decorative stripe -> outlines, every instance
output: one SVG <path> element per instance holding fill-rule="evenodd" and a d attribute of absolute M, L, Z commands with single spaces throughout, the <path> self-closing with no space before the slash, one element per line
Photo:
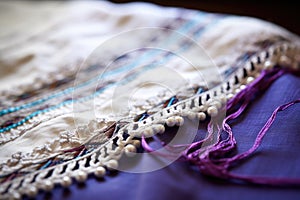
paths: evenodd
<path fill-rule="evenodd" d="M 46 113 L 56 109 L 70 104 L 76 102 L 82 102 L 91 99 L 100 94 L 106 89 L 107 89 L 115 85 L 123 84 L 127 82 L 122 81 L 119 83 L 112 83 L 107 85 L 103 87 L 99 90 L 92 94 L 86 97 L 83 97 L 78 99 L 68 100 L 51 107 L 42 110 L 38 110 L 30 114 L 26 117 L 18 122 L 10 125 L 4 128 L 0 128 L 0 133 L 6 132 L 12 129 L 22 125 L 29 120 L 38 115 Z M 156 52 L 158 51 L 152 51 L 152 53 L 146 54 L 140 59 L 133 63 L 115 70 L 108 72 L 104 74 L 104 78 L 108 77 L 109 76 L 115 75 L 122 72 L 127 71 L 137 66 L 143 60 L 148 57 L 153 56 L 158 53 Z M 144 70 L 148 70 L 150 69 L 158 66 L 158 64 L 163 64 L 169 61 L 173 55 L 174 54 L 167 54 L 162 61 L 153 64 L 153 63 L 145 67 L 144 66 Z M 100 77 L 96 77 L 84 83 L 83 83 L 78 86 L 71 88 L 66 89 L 67 93 L 84 86 L 88 85 L 96 80 Z M 133 76 L 125 80 L 129 81 L 134 77 L 137 75 L 133 75 Z M 197 22 L 193 20 L 187 24 L 193 24 Z M 13 112 L 18 111 L 13 108 L 10 108 L 12 113 Z M 171 42 L 174 41 L 172 38 L 167 41 Z M 219 20 L 219 18 L 217 18 L 213 20 L 215 21 L 215 22 Z M 185 50 L 187 50 L 181 48 L 180 51 Z M 185 27 L 189 27 L 192 25 L 187 25 L 189 26 L 185 26 Z M 6 110 L 1 110 L 6 112 L 8 111 Z M 45 101 L 39 101 L 41 103 Z M 189 30 L 184 30 L 187 31 Z M 59 94 L 62 95 L 64 94 Z"/>

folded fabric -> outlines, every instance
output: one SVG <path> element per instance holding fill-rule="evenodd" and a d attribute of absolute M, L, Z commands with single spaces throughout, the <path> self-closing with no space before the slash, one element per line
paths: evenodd
<path fill-rule="evenodd" d="M 0 161 L 1 198 L 20 198 L 24 195 L 35 196 L 39 190 L 51 191 L 56 184 L 68 187 L 73 181 L 84 182 L 89 174 L 102 177 L 111 170 L 139 173 L 154 171 L 165 167 L 179 159 L 199 167 L 199 172 L 213 177 L 250 183 L 276 185 L 300 185 L 299 179 L 283 179 L 243 176 L 230 173 L 231 168 L 247 158 L 256 150 L 275 119 L 277 113 L 285 110 L 299 102 L 299 92 L 293 101 L 279 106 L 258 134 L 253 146 L 242 152 L 235 152 L 237 144 L 230 124 L 240 116 L 250 104 L 275 81 L 287 73 L 299 75 L 299 62 L 300 40 L 297 36 L 276 25 L 254 18 L 209 13 L 177 8 L 165 8 L 143 3 L 115 4 L 104 2 L 77 1 L 73 2 L 13 2 L 0 2 L 0 24 L 3 30 L 0 34 Z M 177 127 L 174 134 L 173 126 Z"/>

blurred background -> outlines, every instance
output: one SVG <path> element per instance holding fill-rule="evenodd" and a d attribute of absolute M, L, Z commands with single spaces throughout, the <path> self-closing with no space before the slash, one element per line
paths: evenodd
<path fill-rule="evenodd" d="M 284 27 L 289 30 L 299 35 L 300 35 L 300 7 L 298 1 L 284 0 L 286 1 L 263 0 L 259 1 L 255 0 L 174 0 L 170 1 L 166 0 L 150 0 L 141 2 L 149 2 L 154 3 L 159 5 L 168 6 L 180 7 L 199 10 L 211 12 L 215 12 L 250 16 L 260 18 L 272 22 Z M 111 0 L 111 2 L 119 3 L 134 2 L 129 0 Z"/>

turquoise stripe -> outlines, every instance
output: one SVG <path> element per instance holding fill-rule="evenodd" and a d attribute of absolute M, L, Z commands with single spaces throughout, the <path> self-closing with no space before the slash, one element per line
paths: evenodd
<path fill-rule="evenodd" d="M 134 74 L 130 76 L 124 80 L 118 83 L 113 83 L 109 84 L 92 94 L 85 97 L 80 98 L 76 100 L 68 100 L 51 107 L 41 110 L 36 111 L 30 114 L 26 117 L 20 121 L 16 123 L 1 129 L 0 128 L 0 133 L 8 131 L 11 129 L 21 125 L 30 119 L 40 114 L 42 114 L 61 107 L 75 102 L 83 102 L 91 99 L 100 94 L 105 90 L 115 85 L 122 84 L 126 83 L 132 80 L 133 78 L 147 70 L 154 68 L 163 64 L 169 61 L 173 55 L 174 54 L 168 54 L 164 59 L 158 62 L 154 63 L 153 63 L 142 68 L 143 70 L 138 73 Z M 142 61 L 137 61 L 137 62 L 127 65 L 122 68 L 126 68 L 128 70 L 134 68 L 135 63 L 139 64 Z M 151 53 L 153 54 L 147 54 L 142 57 L 147 57 L 153 55 L 155 51 Z M 214 18 L 213 24 L 215 24 L 218 20 L 219 22 L 219 18 L 215 19 Z M 187 49 L 186 45 L 184 48 L 181 48 L 181 52 L 182 51 Z M 112 70 L 114 71 L 110 71 L 110 73 L 115 73 L 113 72 L 118 70 Z M 198 38 L 201 34 L 197 34 Z M 122 69 L 122 71 L 127 71 L 124 69 Z M 87 81 L 90 82 L 94 79 Z M 117 74 L 121 72 L 115 72 Z M 88 83 L 86 82 L 82 84 L 86 84 Z M 73 88 L 79 88 L 77 87 L 79 86 L 75 87 Z M 189 27 L 191 26 L 186 26 Z"/>
<path fill-rule="evenodd" d="M 50 167 L 50 165 L 52 162 L 52 160 L 47 160 L 49 161 L 38 170 L 41 170 L 47 168 L 49 165 Z"/>
<path fill-rule="evenodd" d="M 32 102 L 19 106 L 13 107 L 6 109 L 0 111 L 0 117 L 4 115 L 18 111 L 23 109 L 30 108 L 43 103 L 54 98 L 60 97 L 64 95 L 72 92 L 76 89 L 78 89 L 88 85 L 96 81 L 101 77 L 98 76 L 90 80 L 80 84 L 78 86 L 69 88 L 52 95 Z M 139 65 L 142 61 L 144 62 L 145 60 L 157 55 L 159 53 L 156 51 L 151 50 L 144 54 L 144 55 L 134 62 L 130 64 L 120 68 L 104 73 L 102 78 L 104 78 L 121 73 L 125 71 L 127 71 Z M 206 15 L 204 13 L 200 13 L 197 17 L 196 20 L 192 20 L 184 24 L 178 31 L 181 32 L 186 32 L 190 29 L 201 19 Z M 167 45 L 175 40 L 175 38 L 174 33 L 167 41 L 165 45 Z"/>

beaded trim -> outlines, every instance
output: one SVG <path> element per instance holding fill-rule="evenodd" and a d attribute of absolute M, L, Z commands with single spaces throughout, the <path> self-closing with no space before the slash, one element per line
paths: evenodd
<path fill-rule="evenodd" d="M 228 100 L 232 98 L 254 80 L 264 70 L 272 69 L 275 66 L 288 67 L 299 71 L 299 62 L 296 57 L 300 52 L 300 48 L 288 43 L 284 43 L 280 45 L 272 46 L 267 50 L 253 56 L 245 63 L 244 67 L 239 68 L 223 83 L 207 91 L 201 93 L 182 101 L 176 103 L 175 98 L 169 100 L 167 107 L 151 115 L 144 114 L 139 117 L 139 121 L 123 125 L 114 123 L 99 132 L 112 138 L 100 137 L 94 139 L 98 142 L 104 144 L 99 147 L 91 147 L 88 142 L 84 145 L 64 151 L 64 153 L 76 153 L 81 156 L 69 161 L 49 167 L 52 161 L 46 163 L 37 171 L 16 178 L 10 176 L 6 181 L 1 184 L 0 191 L 2 198 L 13 198 L 18 199 L 25 195 L 33 198 L 39 190 L 51 191 L 56 183 L 64 187 L 71 185 L 73 179 L 79 182 L 84 182 L 87 178 L 88 174 L 93 174 L 97 177 L 101 177 L 105 176 L 107 170 L 118 169 L 118 161 L 124 154 L 130 156 L 135 153 L 140 145 L 140 136 L 151 137 L 159 133 L 164 133 L 166 127 L 179 126 L 184 125 L 184 118 L 195 119 L 202 121 L 209 117 L 215 117 Z M 80 144 L 80 141 L 72 140 L 72 136 L 65 136 L 70 133 L 65 133 L 58 139 L 53 142 L 60 140 Z M 15 159 L 21 159 L 15 155 Z M 90 122 L 96 124 L 98 122 Z"/>

